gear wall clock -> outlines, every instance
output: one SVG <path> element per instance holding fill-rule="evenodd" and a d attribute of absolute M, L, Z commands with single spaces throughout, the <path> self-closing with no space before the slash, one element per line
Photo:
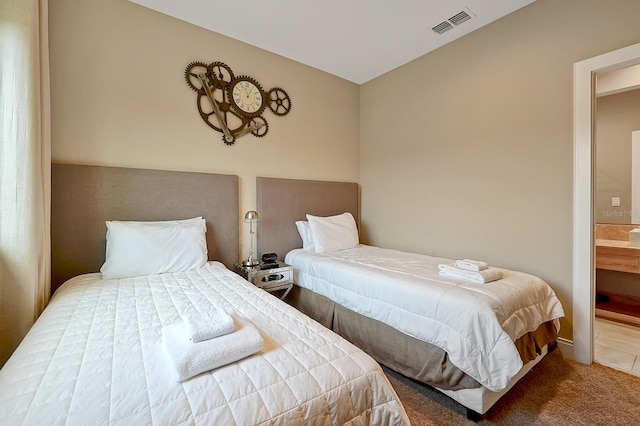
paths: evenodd
<path fill-rule="evenodd" d="M 186 67 L 185 76 L 188 86 L 197 93 L 196 103 L 200 115 L 207 125 L 217 131 L 222 133 L 222 139 L 226 145 L 233 145 L 237 139 L 247 134 L 251 134 L 256 137 L 262 137 L 267 134 L 269 126 L 262 114 L 268 109 L 277 116 L 285 116 L 291 109 L 291 101 L 289 95 L 282 89 L 278 87 L 265 91 L 255 79 L 244 75 L 236 77 L 229 66 L 218 61 L 207 64 L 200 62 L 193 62 Z"/>

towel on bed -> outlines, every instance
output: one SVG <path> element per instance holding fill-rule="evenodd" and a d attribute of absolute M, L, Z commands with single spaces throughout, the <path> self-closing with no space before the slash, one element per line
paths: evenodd
<path fill-rule="evenodd" d="M 213 307 L 215 308 L 202 312 L 191 313 L 187 316 L 183 317 L 187 334 L 190 340 L 195 343 L 214 338 L 233 332 L 236 328 L 232 317 L 221 307 Z"/>
<path fill-rule="evenodd" d="M 199 374 L 234 362 L 249 356 L 261 350 L 263 346 L 263 338 L 252 324 L 242 321 L 238 321 L 237 331 L 215 338 L 196 343 L 192 342 L 185 337 L 185 325 L 182 321 L 162 328 L 163 346 L 171 365 L 176 381 L 183 381 Z"/>
<path fill-rule="evenodd" d="M 457 267 L 453 264 L 439 264 L 439 275 L 462 279 L 478 283 L 486 283 L 500 279 L 503 277 L 502 271 L 496 268 L 490 267 L 484 270 L 478 271 L 473 271 Z"/>
<path fill-rule="evenodd" d="M 475 271 L 479 271 L 488 269 L 488 264 L 486 262 L 473 260 L 469 259 L 464 259 L 460 260 L 456 260 L 455 265 L 460 268 Z"/>

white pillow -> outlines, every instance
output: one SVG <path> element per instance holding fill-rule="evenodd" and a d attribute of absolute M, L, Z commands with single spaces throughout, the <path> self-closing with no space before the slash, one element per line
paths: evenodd
<path fill-rule="evenodd" d="M 184 220 L 148 222 L 124 221 L 107 221 L 106 246 L 106 259 L 100 270 L 104 279 L 113 279 L 170 272 L 179 272 L 202 267 L 207 262 L 206 229 L 206 221 L 201 217 Z"/>
<path fill-rule="evenodd" d="M 342 250 L 356 247 L 359 243 L 358 233 L 355 221 L 352 215 L 348 212 L 340 215 L 325 217 L 320 217 L 306 214 L 309 223 L 312 239 L 315 246 L 315 252 L 320 253 Z"/>
<path fill-rule="evenodd" d="M 295 223 L 303 243 L 303 249 L 307 250 L 314 251 L 315 247 L 312 237 L 309 222 L 307 221 L 296 221 Z"/>

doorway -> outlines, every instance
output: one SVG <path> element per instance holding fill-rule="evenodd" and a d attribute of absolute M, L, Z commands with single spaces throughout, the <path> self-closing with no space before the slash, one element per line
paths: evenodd
<path fill-rule="evenodd" d="M 593 362 L 595 301 L 594 224 L 594 183 L 594 153 L 593 140 L 595 96 L 595 73 L 627 67 L 633 65 L 640 64 L 640 43 L 631 46 L 588 59 L 574 64 L 574 142 L 573 245 L 573 358 L 579 362 L 589 364 Z"/>
<path fill-rule="evenodd" d="M 632 232 L 640 224 L 637 214 L 640 210 L 640 133 L 640 87 L 640 64 L 611 71 L 596 73 L 596 93 L 594 113 L 594 175 L 594 213 L 596 248 L 595 255 L 595 278 L 594 361 L 631 374 L 640 375 L 640 271 L 638 267 L 638 243 L 636 235 L 640 237 L 640 233 Z"/>

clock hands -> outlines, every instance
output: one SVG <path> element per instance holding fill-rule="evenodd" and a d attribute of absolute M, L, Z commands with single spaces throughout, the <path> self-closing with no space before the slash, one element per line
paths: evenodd
<path fill-rule="evenodd" d="M 252 93 L 250 89 L 249 88 L 245 88 L 244 90 L 245 96 L 245 103 L 248 103 L 246 104 L 252 103 L 250 100 L 251 95 Z"/>
<path fill-rule="evenodd" d="M 232 135 L 227 126 L 226 122 L 223 117 L 219 107 L 213 96 L 213 95 L 207 81 L 206 74 L 198 74 L 197 77 L 200 81 L 205 92 L 210 102 L 216 116 L 217 117 L 223 132 L 225 142 L 229 143 L 233 143 L 235 139 L 234 135 Z"/>

